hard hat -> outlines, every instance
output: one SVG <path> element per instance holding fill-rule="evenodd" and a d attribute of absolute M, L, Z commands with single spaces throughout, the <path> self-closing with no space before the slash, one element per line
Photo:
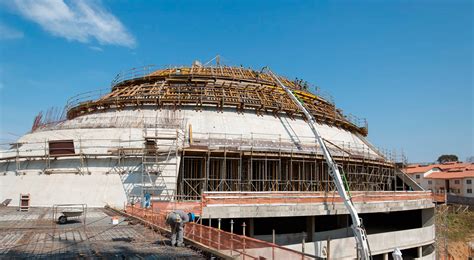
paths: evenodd
<path fill-rule="evenodd" d="M 190 222 L 194 222 L 195 218 L 195 217 L 194 213 L 190 212 L 189 214 L 188 212 L 189 220 Z"/>

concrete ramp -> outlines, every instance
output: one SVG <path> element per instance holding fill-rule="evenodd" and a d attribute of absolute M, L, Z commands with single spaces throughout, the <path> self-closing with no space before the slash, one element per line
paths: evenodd
<path fill-rule="evenodd" d="M 396 169 L 395 172 L 395 176 L 399 177 L 405 184 L 412 188 L 413 191 L 424 191 L 424 190 L 415 180 L 405 173 L 399 169 Z"/>

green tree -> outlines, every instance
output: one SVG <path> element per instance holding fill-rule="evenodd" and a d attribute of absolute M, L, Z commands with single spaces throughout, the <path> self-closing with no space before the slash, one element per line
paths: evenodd
<path fill-rule="evenodd" d="M 458 161 L 458 157 L 455 155 L 442 155 L 440 156 L 439 156 L 437 160 L 439 163 L 452 162 L 456 162 Z"/>

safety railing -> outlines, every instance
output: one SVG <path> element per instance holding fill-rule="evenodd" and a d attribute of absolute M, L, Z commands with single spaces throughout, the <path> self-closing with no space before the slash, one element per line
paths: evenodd
<path fill-rule="evenodd" d="M 34 124 L 35 128 L 31 131 L 42 130 L 71 129 L 98 128 L 128 128 L 132 127 L 147 128 L 177 128 L 181 129 L 185 125 L 186 119 L 179 116 L 175 117 L 175 118 L 163 116 L 158 117 L 156 116 L 137 116 L 135 111 L 128 112 L 125 112 L 118 116 L 114 114 L 112 115 L 103 115 L 97 114 L 90 118 L 85 117 L 71 120 L 53 120 L 46 123 L 42 123 Z M 179 115 L 179 111 L 175 113 Z"/>
<path fill-rule="evenodd" d="M 314 94 L 320 97 L 325 100 L 334 105 L 335 103 L 333 96 L 327 91 L 321 89 L 321 88 L 311 84 L 309 85 L 313 87 L 310 89 L 314 90 Z"/>
<path fill-rule="evenodd" d="M 236 73 L 242 68 L 237 68 L 222 66 L 198 68 L 181 67 L 175 66 L 162 67 L 162 72 L 155 72 L 161 68 L 154 65 L 147 65 L 145 66 L 133 68 L 119 73 L 115 76 L 111 83 L 112 87 L 129 80 L 144 78 L 148 76 L 152 76 L 164 74 L 180 74 L 181 70 L 186 70 L 185 74 L 194 75 L 207 75 L 206 72 L 197 72 L 201 70 L 213 72 L 211 76 L 228 76 L 228 70 L 236 71 L 232 73 L 236 78 L 244 78 L 249 75 Z M 70 98 L 65 107 L 66 111 L 78 106 L 89 103 L 101 98 L 110 93 L 110 89 L 100 89 L 79 94 Z M 306 82 L 303 84 L 299 80 L 291 81 L 286 78 L 282 77 L 280 78 L 295 88 L 300 88 L 310 92 L 333 105 L 335 104 L 333 96 L 321 88 Z M 357 127 L 368 130 L 367 119 L 357 117 L 351 114 L 345 114 L 343 116 L 345 120 Z M 242 69 L 247 72 L 251 71 L 251 74 L 256 73 L 258 79 L 267 79 L 260 73 L 252 72 L 252 70 Z M 133 97 L 127 97 L 127 100 L 135 98 Z M 134 97 L 138 100 L 140 97 Z"/>
<path fill-rule="evenodd" d="M 80 105 L 85 103 L 94 101 L 100 98 L 109 93 L 110 93 L 110 89 L 105 88 L 103 89 L 94 90 L 78 94 L 72 97 L 67 100 L 65 108 L 66 110 L 67 111 L 72 108 Z"/>
<path fill-rule="evenodd" d="M 147 65 L 126 70 L 119 73 L 114 77 L 111 83 L 112 87 L 121 83 L 128 80 L 140 78 L 144 77 L 159 69 L 160 68 L 155 65 L 150 64 L 152 65 Z"/>
<path fill-rule="evenodd" d="M 365 128 L 367 131 L 368 129 L 368 123 L 366 119 L 365 118 L 361 118 L 349 113 L 344 115 L 344 118 L 351 123 L 359 128 Z"/>
<path fill-rule="evenodd" d="M 284 138 L 279 134 L 252 133 L 248 134 L 208 133 L 193 132 L 191 141 L 188 135 L 184 133 L 182 143 L 183 147 L 196 145 L 202 147 L 207 147 L 210 149 L 221 149 L 225 148 L 245 151 L 250 150 L 256 151 L 275 152 L 307 153 L 320 154 L 321 150 L 314 137 L 306 136 L 298 136 L 297 140 L 288 137 Z M 112 137 L 108 139 L 104 138 L 81 138 L 81 136 L 72 136 L 65 139 L 73 140 L 76 154 L 82 153 L 84 155 L 107 155 L 116 156 L 113 152 L 122 149 L 144 149 L 144 138 L 120 139 Z M 369 160 L 394 161 L 396 153 L 390 150 L 379 149 L 377 152 L 363 143 L 359 143 L 333 140 L 334 141 L 327 141 L 327 145 L 333 155 L 340 157 Z M 0 144 L 1 149 L 0 158 L 15 156 L 19 158 L 31 156 L 47 156 L 49 151 L 48 140 L 19 143 Z M 114 120 L 109 120 L 105 117 L 100 120 L 95 120 L 91 123 L 90 128 L 99 124 L 103 125 L 109 122 L 116 127 L 120 126 L 121 122 Z M 60 126 L 67 129 L 65 125 Z M 124 122 L 125 126 L 129 122 Z M 148 118 L 154 120 L 157 118 Z M 146 126 L 145 123 L 140 126 Z M 153 125 L 150 121 L 150 126 Z M 140 152 L 143 150 L 136 150 Z"/>
<path fill-rule="evenodd" d="M 314 138 L 310 136 L 300 136 L 289 138 L 282 138 L 282 135 L 274 134 L 256 133 L 244 134 L 222 133 L 205 133 L 193 132 L 193 140 L 195 144 L 213 147 L 230 147 L 264 149 L 286 150 L 296 152 L 300 151 L 317 152 L 319 148 Z M 163 128 L 167 127 L 162 121 L 167 118 L 161 117 L 140 117 L 130 114 L 125 114 L 122 116 L 105 116 L 97 115 L 93 118 L 89 120 L 69 121 L 57 121 L 62 124 L 41 124 L 35 127 L 35 130 L 42 129 L 68 129 L 91 128 L 114 128 L 136 126 L 134 127 L 152 128 L 158 125 Z M 367 145 L 360 143 L 340 141 L 330 141 L 328 145 L 334 152 L 336 156 L 342 156 L 346 157 L 350 154 L 363 158 L 372 159 L 380 159 L 380 155 L 387 159 L 392 160 L 397 154 L 391 150 L 383 149 L 378 149 L 378 152 L 371 151 L 375 148 L 369 148 Z M 175 127 L 182 128 L 185 124 L 185 118 L 172 118 Z"/>
<path fill-rule="evenodd" d="M 184 236 L 191 241 L 196 242 L 230 257 L 237 259 L 315 259 L 316 257 L 268 242 L 241 235 L 236 234 L 212 227 L 202 225 L 198 223 L 190 222 L 185 225 Z M 155 212 L 150 209 L 146 209 L 134 206 L 128 205 L 124 211 L 129 214 L 147 221 L 161 228 L 170 231 L 169 227 L 166 223 L 166 212 Z"/>
<path fill-rule="evenodd" d="M 199 146 L 206 146 L 214 148 L 237 148 L 243 150 L 247 149 L 273 151 L 304 152 L 321 153 L 321 149 L 313 136 L 299 136 L 291 138 L 285 137 L 284 139 L 281 134 L 269 134 L 261 133 L 239 134 L 217 133 L 207 133 L 193 132 L 193 138 L 192 143 Z M 367 145 L 360 143 L 341 141 L 330 141 L 326 140 L 328 148 L 334 156 L 347 157 L 352 157 L 362 159 L 378 160 L 382 159 L 384 160 L 388 159 L 390 160 L 392 156 L 388 152 L 390 150 L 375 151 Z"/>
<path fill-rule="evenodd" d="M 73 108 L 78 107 L 85 104 L 91 104 L 101 99 L 113 100 L 122 101 L 125 99 L 132 103 L 134 103 L 130 101 L 137 100 L 142 100 L 144 97 L 139 94 L 133 97 L 119 97 L 107 98 L 107 95 L 113 93 L 108 89 L 99 89 L 77 94 L 68 99 L 64 108 L 66 112 Z M 358 118 L 352 115 L 344 116 L 344 118 L 357 127 L 366 127 L 366 120 Z M 323 92 L 319 91 L 316 95 L 326 100 L 330 103 L 334 104 L 331 96 L 322 94 Z M 124 81 L 129 80 L 125 78 L 120 82 L 115 84 L 119 84 Z M 131 75 L 129 79 L 134 79 Z M 134 76 L 139 75 L 137 74 L 133 74 Z M 145 77 L 146 75 L 141 76 Z"/>
<path fill-rule="evenodd" d="M 151 75 L 158 70 L 169 70 L 168 73 L 173 73 L 180 74 L 181 70 L 187 70 L 186 74 L 204 75 L 209 74 L 209 76 L 227 76 L 231 75 L 236 78 L 256 77 L 262 80 L 266 80 L 271 81 L 271 77 L 266 74 L 248 69 L 241 68 L 237 67 L 221 66 L 190 67 L 182 66 L 162 66 L 162 67 L 151 64 L 151 65 L 136 67 L 120 72 L 112 79 L 111 86 L 113 87 L 126 81 L 135 79 L 144 78 Z M 305 81 L 297 79 L 293 81 L 288 80 L 290 77 L 281 77 L 281 79 L 288 83 L 307 91 L 313 91 L 313 94 L 320 97 L 330 103 L 334 105 L 334 97 L 328 92 L 315 85 Z"/>

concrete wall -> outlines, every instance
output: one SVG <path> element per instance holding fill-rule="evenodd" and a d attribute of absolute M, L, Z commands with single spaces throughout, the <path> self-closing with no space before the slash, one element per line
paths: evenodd
<path fill-rule="evenodd" d="M 44 170 L 45 164 L 41 161 L 24 162 L 22 169 L 18 172 L 5 169 L 15 169 L 15 164 L 10 162 L 10 166 L 4 164 L 4 171 L 0 173 L 0 200 L 12 199 L 12 205 L 18 205 L 18 200 L 20 193 L 31 193 L 31 206 L 48 206 L 59 203 L 84 203 L 91 207 L 101 207 L 108 205 L 122 207 L 129 197 L 141 196 L 143 183 L 148 186 L 153 182 L 155 186 L 154 195 L 172 195 L 177 188 L 177 172 L 175 167 L 166 167 L 162 169 L 160 174 L 150 174 L 150 178 L 145 178 L 143 182 L 142 177 L 141 159 L 132 159 L 126 160 L 118 167 L 116 159 L 105 158 L 101 159 L 88 159 L 87 166 L 81 167 L 78 159 L 67 159 L 52 160 L 51 166 L 54 171 L 49 171 L 48 175 Z M 168 162 L 180 164 L 180 157 L 170 157 Z"/>
<path fill-rule="evenodd" d="M 90 207 L 101 207 L 105 205 L 110 205 L 122 208 L 127 199 L 122 182 L 118 174 L 102 174 L 94 173 L 90 175 L 63 174 L 47 175 L 32 174 L 16 176 L 14 174 L 0 175 L 0 197 L 2 200 L 7 198 L 12 199 L 10 206 L 18 206 L 20 193 L 29 193 L 31 206 L 40 206 L 49 207 L 55 204 L 80 203 L 86 203 Z"/>
<path fill-rule="evenodd" d="M 292 119 L 285 116 L 275 117 L 271 115 L 258 115 L 254 113 L 237 113 L 232 109 L 225 109 L 223 113 L 216 112 L 215 109 L 206 108 L 201 111 L 195 111 L 194 109 L 186 108 L 176 112 L 169 110 L 141 109 L 133 110 L 129 108 L 119 111 L 110 111 L 97 114 L 85 115 L 65 122 L 51 128 L 25 135 L 17 141 L 25 143 L 32 142 L 44 142 L 48 140 L 82 139 L 101 138 L 107 139 L 138 140 L 143 136 L 142 130 L 145 125 L 152 126 L 169 121 L 177 122 L 179 126 L 185 130 L 191 125 L 195 136 L 202 134 L 207 137 L 208 133 L 234 135 L 245 138 L 287 140 L 302 143 L 315 144 L 315 139 L 307 123 L 301 119 Z M 317 123 L 318 129 L 324 138 L 337 144 L 344 142 L 352 145 L 351 149 L 362 149 L 363 153 L 368 153 L 375 158 L 379 157 L 370 144 L 364 137 L 336 127 Z"/>
<path fill-rule="evenodd" d="M 424 227 L 431 226 L 435 224 L 435 209 L 434 207 L 432 208 L 422 209 L 422 226 Z"/>
<path fill-rule="evenodd" d="M 12 149 L 2 152 L 0 160 L 0 201 L 13 198 L 12 205 L 18 204 L 19 193 L 31 193 L 31 206 L 50 206 L 55 203 L 85 203 L 91 206 L 103 206 L 107 204 L 118 206 L 122 206 L 128 196 L 137 196 L 141 194 L 142 179 L 141 174 L 141 154 L 118 161 L 117 150 L 121 148 L 132 150 L 141 151 L 144 147 L 146 133 L 143 128 L 143 119 L 135 114 L 124 125 L 121 118 L 117 118 L 115 113 L 103 113 L 96 115 L 89 115 L 64 122 L 58 125 L 53 129 L 45 129 L 24 135 L 16 142 L 20 143 L 18 150 Z M 171 191 L 175 191 L 177 186 L 177 167 L 165 166 L 150 166 L 154 169 L 160 170 L 161 174 L 152 176 L 144 181 L 149 183 L 150 179 L 159 187 L 155 189 L 158 193 L 166 191 L 167 195 L 173 195 Z M 46 160 L 49 150 L 48 141 L 73 140 L 75 156 L 52 157 Z M 176 134 L 176 129 L 157 129 L 160 135 L 172 133 Z M 171 153 L 168 163 L 180 163 L 180 158 Z M 166 151 L 170 147 L 161 147 L 173 141 L 165 140 L 160 140 L 159 147 Z M 3 157 L 20 157 L 20 161 L 10 160 L 2 160 Z M 92 124 L 96 124 L 99 128 L 88 128 Z M 82 158 L 80 154 L 87 155 Z M 129 127 L 118 127 L 120 125 Z"/>
<path fill-rule="evenodd" d="M 400 231 L 390 232 L 368 235 L 371 250 L 373 255 L 393 252 L 394 248 L 407 249 L 427 245 L 434 243 L 435 237 L 435 229 L 434 225 L 425 227 Z M 352 259 L 356 257 L 356 243 L 353 237 L 336 239 L 330 241 L 330 255 L 331 259 Z M 316 242 L 305 243 L 305 252 L 309 254 L 314 254 L 320 257 L 326 257 L 327 241 L 316 241 Z M 289 245 L 285 246 L 285 247 L 300 251 L 302 251 L 302 243 Z M 424 259 L 433 259 L 433 254 Z"/>
<path fill-rule="evenodd" d="M 203 217 L 208 219 L 210 215 L 213 218 L 250 218 L 273 217 L 313 216 L 318 215 L 325 215 L 348 214 L 347 210 L 343 203 L 310 203 L 264 204 L 255 204 L 257 205 L 247 204 L 243 205 L 223 204 L 209 205 L 203 208 Z M 420 199 L 418 200 L 396 201 L 372 202 L 365 202 L 363 203 L 355 202 L 355 206 L 359 213 L 386 212 L 418 209 L 431 208 L 435 207 L 430 199 Z"/>
<path fill-rule="evenodd" d="M 449 203 L 458 204 L 469 205 L 474 206 L 474 199 L 473 197 L 455 196 L 457 195 L 448 194 L 447 197 L 447 202 Z"/>
<path fill-rule="evenodd" d="M 417 173 L 412 175 L 413 179 L 422 187 L 426 190 L 430 190 L 434 191 L 435 189 L 434 184 L 434 180 L 429 179 L 425 178 L 431 174 L 431 173 L 440 171 L 440 169 L 438 168 L 434 168 L 424 173 Z"/>
<path fill-rule="evenodd" d="M 288 233 L 286 234 L 275 234 L 275 240 L 276 244 L 281 245 L 288 245 L 302 243 L 304 235 L 307 242 L 309 234 L 297 233 Z M 313 240 L 320 241 L 324 240 L 328 237 L 336 238 L 343 237 L 352 236 L 352 229 L 348 228 L 342 228 L 340 229 L 333 230 L 318 232 L 313 232 Z M 266 241 L 272 242 L 273 236 L 271 235 L 256 235 L 255 238 Z"/>
<path fill-rule="evenodd" d="M 461 195 L 463 191 L 463 180 L 461 179 L 450 179 L 449 182 L 450 191 L 449 192 L 459 195 Z"/>
<path fill-rule="evenodd" d="M 11 198 L 16 205 L 19 193 L 32 193 L 32 205 L 40 206 L 49 206 L 54 203 L 86 203 L 92 206 L 102 206 L 108 203 L 115 205 L 122 205 L 125 197 L 131 194 L 137 194 L 135 182 L 123 183 L 124 179 L 130 179 L 127 174 L 136 171 L 131 164 L 125 169 L 117 169 L 117 156 L 112 151 L 120 147 L 138 150 L 144 148 L 144 128 L 159 124 L 175 123 L 185 132 L 191 124 L 194 136 L 207 138 L 211 135 L 234 136 L 255 140 L 276 141 L 283 139 L 315 147 L 315 140 L 310 129 L 304 120 L 285 117 L 275 117 L 271 115 L 258 115 L 254 113 L 239 113 L 227 109 L 222 113 L 207 108 L 202 111 L 186 109 L 176 112 L 169 110 L 141 109 L 129 109 L 86 115 L 43 129 L 24 135 L 18 140 L 19 146 L 18 152 L 14 149 L 0 152 L 0 200 Z M 335 143 L 342 142 L 351 143 L 351 148 L 361 148 L 363 152 L 375 158 L 379 158 L 376 152 L 369 147 L 367 140 L 346 130 L 318 123 L 318 129 L 324 138 Z M 49 155 L 48 141 L 73 140 L 76 156 L 67 158 L 52 158 L 48 167 L 46 159 L 38 157 Z M 166 189 L 175 190 L 177 185 L 177 171 L 167 170 L 164 172 Z M 14 160 L 7 161 L 1 159 L 16 156 L 24 158 L 19 164 Z M 85 165 L 81 165 L 80 153 L 87 154 Z M 158 133 L 171 130 L 176 132 L 176 129 L 159 129 Z M 52 175 L 43 174 L 47 171 L 55 171 Z M 126 174 L 108 176 L 107 173 L 119 174 Z M 180 146 L 185 143 L 183 136 Z M 333 209 L 333 214 L 337 214 L 337 210 Z M 135 168 L 140 163 L 136 161 Z M 162 179 L 156 178 L 157 183 Z"/>
<path fill-rule="evenodd" d="M 301 243 L 303 239 L 303 233 L 289 233 L 285 234 L 276 234 L 275 237 L 275 243 L 279 245 L 285 245 L 292 244 Z M 272 242 L 274 236 L 270 235 L 255 235 L 254 238 L 265 241 L 270 242 Z"/>
<path fill-rule="evenodd" d="M 474 198 L 474 178 L 465 178 L 461 180 L 463 183 L 462 187 L 461 196 L 467 197 Z M 470 189 L 470 193 L 468 193 L 468 189 Z"/>

